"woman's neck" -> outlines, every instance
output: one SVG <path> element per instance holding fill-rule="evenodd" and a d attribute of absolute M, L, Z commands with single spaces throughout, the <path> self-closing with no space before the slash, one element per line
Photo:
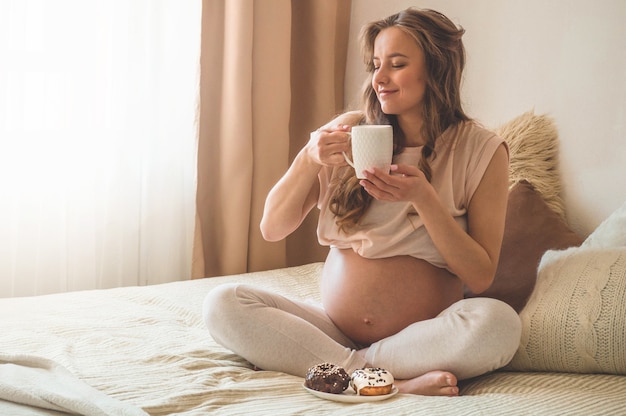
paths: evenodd
<path fill-rule="evenodd" d="M 405 137 L 406 143 L 405 142 L 406 147 L 415 147 L 422 146 L 426 143 L 426 139 L 423 136 L 422 128 L 423 126 L 423 119 L 420 117 L 412 117 L 410 118 L 398 116 L 398 123 Z"/>

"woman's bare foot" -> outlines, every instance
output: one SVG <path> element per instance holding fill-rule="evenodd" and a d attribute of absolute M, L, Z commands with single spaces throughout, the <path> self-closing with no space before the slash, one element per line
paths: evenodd
<path fill-rule="evenodd" d="M 404 393 L 431 396 L 459 396 L 459 389 L 457 385 L 457 379 L 455 375 L 449 372 L 434 370 L 412 379 L 402 380 L 395 379 L 394 383 L 400 393 Z M 356 351 L 364 360 L 368 348 Z M 366 366 L 370 366 L 369 362 Z"/>
<path fill-rule="evenodd" d="M 456 377 L 451 373 L 443 371 L 431 371 L 413 379 L 403 380 L 395 380 L 395 384 L 400 393 L 405 393 L 432 396 L 458 396 L 459 390 Z"/>

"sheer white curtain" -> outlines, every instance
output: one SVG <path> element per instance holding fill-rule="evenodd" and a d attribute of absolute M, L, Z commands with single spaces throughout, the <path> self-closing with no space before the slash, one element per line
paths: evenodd
<path fill-rule="evenodd" d="M 196 110 L 198 106 L 201 0 L 0 0 L 0 296 L 21 296 L 73 290 L 159 283 L 190 278 L 195 206 L 197 130 Z"/>

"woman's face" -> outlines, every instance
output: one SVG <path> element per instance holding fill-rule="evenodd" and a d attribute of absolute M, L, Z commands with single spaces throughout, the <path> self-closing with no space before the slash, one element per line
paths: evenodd
<path fill-rule="evenodd" d="M 373 61 L 374 71 L 372 79 L 372 86 L 376 92 L 378 99 L 385 114 L 393 114 L 402 118 L 409 117 L 422 117 L 422 103 L 426 88 L 426 80 L 425 59 L 422 51 L 411 37 L 399 28 L 391 27 L 382 30 L 375 39 Z"/>

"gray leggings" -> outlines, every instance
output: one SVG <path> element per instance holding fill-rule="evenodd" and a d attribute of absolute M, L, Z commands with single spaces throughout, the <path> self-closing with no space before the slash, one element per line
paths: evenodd
<path fill-rule="evenodd" d="M 370 345 L 364 359 L 355 351 L 360 348 L 339 330 L 319 305 L 292 299 L 252 286 L 241 284 L 226 284 L 213 289 L 204 300 L 203 317 L 211 335 L 216 341 L 262 369 L 279 371 L 303 377 L 309 367 L 322 362 L 329 362 L 342 366 L 349 372 L 367 365 L 386 368 L 398 379 L 410 379 L 434 370 L 450 371 L 459 379 L 466 379 L 492 371 L 506 365 L 512 358 L 518 347 L 521 335 L 521 322 L 516 312 L 504 302 L 488 298 L 475 298 L 458 301 L 432 319 L 414 323 L 397 333 Z"/>

